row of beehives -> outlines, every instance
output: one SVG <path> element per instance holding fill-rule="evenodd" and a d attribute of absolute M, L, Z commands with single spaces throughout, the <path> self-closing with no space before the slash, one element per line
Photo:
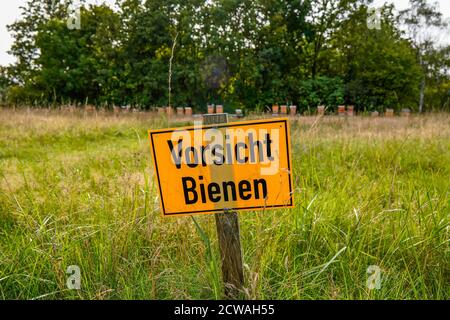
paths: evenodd
<path fill-rule="evenodd" d="M 223 105 L 219 105 L 209 104 L 207 106 L 207 112 L 208 114 L 212 114 L 216 113 L 217 114 L 224 113 L 224 110 Z M 242 109 L 235 109 L 235 115 L 238 117 L 243 117 L 243 114 Z"/>
<path fill-rule="evenodd" d="M 170 106 L 166 106 L 168 107 L 157 107 L 157 110 L 158 114 L 164 114 L 171 115 L 175 114 L 178 116 L 191 116 L 193 113 L 193 111 L 191 107 L 178 107 L 174 108 Z M 175 108 L 175 112 L 174 110 Z"/>
<path fill-rule="evenodd" d="M 174 108 L 170 106 L 165 106 L 167 107 L 158 107 L 157 110 L 158 114 L 163 114 L 181 116 L 192 116 L 193 112 L 192 108 L 190 107 L 178 107 Z M 218 105 L 208 104 L 207 107 L 207 113 L 210 114 L 215 114 L 224 113 L 224 110 L 223 105 Z M 236 109 L 235 112 L 237 117 L 239 117 L 243 116 L 242 110 L 240 109 Z"/>
<path fill-rule="evenodd" d="M 111 111 L 115 114 L 124 113 L 137 113 L 146 112 L 146 111 L 136 108 L 129 106 L 114 106 L 111 108 L 100 107 L 96 107 L 93 105 L 85 105 L 81 107 L 78 107 L 74 105 L 65 105 L 60 108 L 63 111 L 71 113 L 78 111 L 83 111 L 87 113 L 102 113 L 106 112 Z M 175 113 L 174 110 L 175 109 L 177 115 L 185 115 L 189 116 L 192 115 L 192 107 L 179 107 L 175 108 L 171 107 L 158 107 L 157 110 L 158 114 L 167 114 L 171 115 Z"/>
<path fill-rule="evenodd" d="M 348 106 L 343 105 L 339 105 L 338 108 L 337 112 L 339 116 L 354 116 L 355 112 L 353 104 Z M 394 110 L 395 109 L 387 108 L 384 113 L 385 118 L 386 117 L 392 117 L 395 115 Z M 317 107 L 317 114 L 322 116 L 326 114 L 325 113 L 326 107 L 322 105 Z M 408 109 L 402 109 L 400 113 L 401 116 L 409 116 L 410 114 L 410 110 Z M 369 114 L 373 117 L 381 116 L 380 115 L 378 111 L 374 111 Z"/>
<path fill-rule="evenodd" d="M 207 106 L 207 113 L 210 114 L 218 113 L 222 113 L 224 112 L 223 105 L 219 105 L 209 104 Z M 176 107 L 175 110 L 176 110 L 175 114 L 179 116 L 185 115 L 188 116 L 192 115 L 192 108 L 190 107 Z M 170 106 L 165 106 L 167 107 L 158 107 L 157 110 L 159 114 L 167 114 L 169 115 L 174 114 L 174 108 Z"/>
<path fill-rule="evenodd" d="M 410 116 L 411 112 L 410 109 L 405 108 L 400 111 L 400 115 L 403 116 L 407 117 Z M 389 108 L 384 112 L 384 116 L 388 117 L 392 117 L 395 115 L 394 110 L 395 109 L 389 109 Z M 371 116 L 374 117 L 380 116 L 380 113 L 377 111 L 373 111 L 372 113 L 371 111 Z"/>
<path fill-rule="evenodd" d="M 105 113 L 111 110 L 114 114 L 127 113 L 144 113 L 148 111 L 143 110 L 129 106 L 130 105 L 124 106 L 114 106 L 111 108 L 100 107 L 96 107 L 93 105 L 85 105 L 81 107 L 78 107 L 74 105 L 61 106 L 61 110 L 72 113 L 78 111 L 83 111 L 87 113 Z M 188 116 L 192 115 L 192 108 L 188 107 L 184 108 L 176 108 L 176 114 L 184 115 L 188 115 Z M 158 114 L 174 114 L 174 108 L 170 107 L 158 107 L 157 110 Z"/>
<path fill-rule="evenodd" d="M 296 115 L 297 109 L 295 105 L 288 106 L 284 105 L 279 106 L 277 105 L 272 105 L 272 114 L 275 115 L 282 114 L 286 115 L 288 114 L 292 116 Z M 337 114 L 340 116 L 355 116 L 355 109 L 353 105 L 347 105 L 349 106 L 342 105 L 338 106 Z M 325 116 L 326 107 L 323 105 L 319 105 L 317 108 L 317 115 L 321 116 Z M 384 114 L 386 117 L 390 117 L 394 116 L 394 109 L 387 108 Z M 406 116 L 410 116 L 410 109 L 402 109 L 399 115 Z M 371 112 L 371 116 L 378 116 L 381 114 L 377 111 L 373 111 L 375 112 Z"/>
<path fill-rule="evenodd" d="M 158 107 L 157 110 L 158 114 L 162 114 L 182 116 L 193 116 L 193 109 L 190 107 L 178 107 L 174 108 L 169 106 L 167 107 Z M 297 112 L 297 107 L 294 105 L 286 106 L 288 105 L 272 105 L 272 115 L 288 115 L 295 116 Z M 102 113 L 107 111 L 107 109 L 101 107 L 97 109 L 94 105 L 86 105 L 82 108 L 78 108 L 73 105 L 67 105 L 60 108 L 67 112 L 74 112 L 77 110 L 83 111 L 89 113 L 98 112 Z M 340 116 L 353 116 L 355 113 L 354 106 L 350 105 L 347 106 L 343 105 L 338 106 L 337 114 Z M 115 105 L 112 109 L 114 114 L 122 113 L 137 112 L 142 112 L 141 110 L 127 106 L 120 107 Z M 207 104 L 207 110 L 208 114 L 223 113 L 223 105 L 219 105 Z M 322 105 L 317 107 L 317 115 L 324 116 L 326 111 L 326 107 Z M 384 113 L 385 118 L 394 116 L 394 109 L 387 108 Z M 400 113 L 401 116 L 410 116 L 410 109 L 402 109 Z M 242 109 L 236 109 L 235 112 L 237 117 L 243 117 Z M 369 114 L 374 117 L 380 116 L 379 111 L 374 111 Z"/>
<path fill-rule="evenodd" d="M 92 113 L 97 112 L 102 113 L 107 112 L 112 109 L 109 109 L 104 107 L 97 107 L 93 105 L 86 105 L 79 107 L 80 106 L 70 105 L 65 105 L 60 107 L 61 110 L 66 112 L 73 113 L 77 111 L 83 111 L 87 113 Z M 117 114 L 118 113 L 140 112 L 140 110 L 135 108 L 131 108 L 130 106 L 113 106 L 112 108 L 113 113 Z"/>

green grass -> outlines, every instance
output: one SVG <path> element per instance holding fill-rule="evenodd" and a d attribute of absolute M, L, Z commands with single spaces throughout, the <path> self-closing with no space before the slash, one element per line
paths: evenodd
<path fill-rule="evenodd" d="M 164 219 L 160 216 L 146 131 L 150 128 L 168 127 L 167 120 L 143 116 L 90 116 L 2 110 L 0 114 L 0 299 L 220 299 L 222 289 L 215 221 L 213 215 Z M 296 207 L 292 209 L 240 213 L 240 220 L 245 269 L 245 297 L 252 299 L 450 299 L 449 223 L 450 203 L 450 115 L 441 114 L 420 117 L 385 119 L 360 118 L 348 119 L 310 117 L 291 122 Z M 81 270 L 81 290 L 67 290 L 66 285 L 68 265 L 78 265 Z M 371 264 L 381 267 L 381 289 L 372 291 L 367 288 L 367 269 Z"/>

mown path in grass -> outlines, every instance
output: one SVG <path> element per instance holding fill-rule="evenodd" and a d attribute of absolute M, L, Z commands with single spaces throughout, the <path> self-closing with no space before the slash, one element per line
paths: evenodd
<path fill-rule="evenodd" d="M 147 138 L 147 128 L 168 127 L 165 119 L 103 116 L 88 118 L 80 116 L 5 111 L 0 111 L 0 298 L 38 299 L 43 298 L 122 299 L 219 298 L 221 289 L 217 242 L 213 216 L 196 216 L 200 231 L 189 217 L 164 219 L 160 216 Z M 296 208 L 263 212 L 242 212 L 240 217 L 246 284 L 245 293 L 246 298 L 287 299 L 449 299 L 450 115 L 441 114 L 410 118 L 376 119 L 301 118 L 291 122 Z M 81 290 L 68 290 L 66 269 L 71 265 L 78 265 L 81 271 Z M 369 290 L 367 268 L 376 265 L 381 272 L 380 289 Z"/>

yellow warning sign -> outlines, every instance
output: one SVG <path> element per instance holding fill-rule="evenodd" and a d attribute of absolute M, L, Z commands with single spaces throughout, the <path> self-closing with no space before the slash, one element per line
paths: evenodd
<path fill-rule="evenodd" d="M 288 119 L 281 118 L 208 125 L 196 124 L 190 127 L 154 130 L 149 130 L 150 146 L 153 158 L 159 191 L 161 209 L 164 216 L 211 213 L 227 210 L 263 210 L 267 209 L 293 207 L 293 199 L 292 168 Z"/>

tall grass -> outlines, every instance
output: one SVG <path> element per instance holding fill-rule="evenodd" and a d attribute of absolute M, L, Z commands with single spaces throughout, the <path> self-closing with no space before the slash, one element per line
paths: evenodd
<path fill-rule="evenodd" d="M 0 299 L 127 299 L 220 298 L 221 279 L 214 219 L 213 215 L 161 219 L 148 144 L 146 129 L 168 126 L 166 119 L 131 115 L 117 117 L 105 115 L 90 116 L 3 110 L 0 114 Z M 450 127 L 450 115 L 440 114 L 408 118 L 378 119 L 357 117 L 348 119 L 304 117 L 291 121 L 296 208 L 256 212 L 240 213 L 241 235 L 245 267 L 245 297 L 256 299 L 449 299 Z M 66 285 L 68 265 L 78 265 L 81 270 L 81 290 L 69 290 Z M 372 291 L 367 288 L 367 269 L 372 264 L 381 268 L 381 289 Z"/>

